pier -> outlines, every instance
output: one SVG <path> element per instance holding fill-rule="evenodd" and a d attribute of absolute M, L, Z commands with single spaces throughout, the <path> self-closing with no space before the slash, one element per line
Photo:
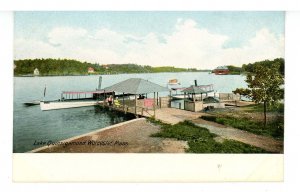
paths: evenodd
<path fill-rule="evenodd" d="M 217 98 L 212 84 L 198 86 L 195 80 L 195 85 L 185 88 L 176 88 L 176 94 L 171 94 L 174 89 L 170 89 L 140 78 L 131 78 L 103 89 L 104 92 L 111 92 L 114 99 L 115 100 L 110 103 L 106 100 L 99 105 L 108 109 L 120 111 L 133 114 L 137 117 L 142 117 L 153 118 L 171 124 L 175 124 L 181 121 L 194 119 L 200 116 L 202 111 L 209 107 L 216 108 L 225 108 L 225 106 L 243 106 L 251 103 L 248 102 L 241 103 L 240 96 L 232 93 L 219 93 Z M 178 99 L 183 100 L 183 110 L 175 108 L 171 108 L 171 101 Z M 159 97 L 159 92 L 169 92 L 170 96 Z M 149 94 L 151 97 L 153 93 L 153 98 L 148 98 Z M 177 94 L 179 90 L 181 94 Z M 213 94 L 213 96 L 209 95 Z"/>

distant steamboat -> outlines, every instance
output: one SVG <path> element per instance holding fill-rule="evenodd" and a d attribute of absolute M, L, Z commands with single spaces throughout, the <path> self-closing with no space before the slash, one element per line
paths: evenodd
<path fill-rule="evenodd" d="M 213 73 L 216 75 L 228 75 L 229 73 L 229 69 L 225 66 L 221 66 L 217 67 L 217 68 L 213 70 Z"/>

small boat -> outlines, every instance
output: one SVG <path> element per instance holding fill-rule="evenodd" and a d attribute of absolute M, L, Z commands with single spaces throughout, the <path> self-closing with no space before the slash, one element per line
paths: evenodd
<path fill-rule="evenodd" d="M 180 85 L 180 82 L 179 84 L 178 79 L 170 79 L 168 83 L 170 85 Z"/>
<path fill-rule="evenodd" d="M 23 103 L 24 105 L 29 106 L 40 105 L 40 100 L 34 100 L 32 101 L 31 101 Z"/>

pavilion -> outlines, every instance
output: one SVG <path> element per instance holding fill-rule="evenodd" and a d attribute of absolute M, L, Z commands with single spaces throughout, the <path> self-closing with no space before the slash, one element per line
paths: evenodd
<path fill-rule="evenodd" d="M 123 97 L 122 98 L 123 110 L 125 111 L 124 94 L 130 95 L 134 95 L 135 99 L 134 104 L 134 113 L 137 114 L 137 95 L 148 94 L 153 93 L 153 98 L 151 104 L 153 106 L 154 114 L 155 117 L 155 103 L 158 102 L 158 93 L 161 92 L 167 92 L 171 91 L 167 88 L 146 80 L 139 78 L 131 78 L 124 81 L 120 82 L 108 87 L 104 88 L 104 92 L 105 91 L 109 92 L 122 93 Z M 156 102 L 154 101 L 157 100 Z"/>

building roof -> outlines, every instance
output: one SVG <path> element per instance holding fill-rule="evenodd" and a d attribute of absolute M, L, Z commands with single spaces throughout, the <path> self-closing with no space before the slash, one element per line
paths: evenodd
<path fill-rule="evenodd" d="M 108 91 L 101 90 L 97 90 L 95 91 L 63 91 L 62 94 L 97 94 L 108 93 Z"/>
<path fill-rule="evenodd" d="M 219 69 L 220 71 L 220 69 L 224 70 L 228 70 L 228 67 L 226 66 L 219 66 L 215 69 Z"/>
<path fill-rule="evenodd" d="M 182 90 L 181 92 L 186 92 L 184 93 L 193 94 L 191 93 L 195 94 L 206 93 L 210 91 L 206 91 L 198 86 L 193 85 L 189 87 Z"/>
<path fill-rule="evenodd" d="M 163 87 L 159 85 L 143 79 L 139 78 L 131 78 L 113 85 L 108 87 L 104 88 L 105 91 L 113 91 L 122 93 L 137 94 L 141 94 L 158 92 L 162 92 L 169 91 L 169 89 L 165 87 Z"/>

